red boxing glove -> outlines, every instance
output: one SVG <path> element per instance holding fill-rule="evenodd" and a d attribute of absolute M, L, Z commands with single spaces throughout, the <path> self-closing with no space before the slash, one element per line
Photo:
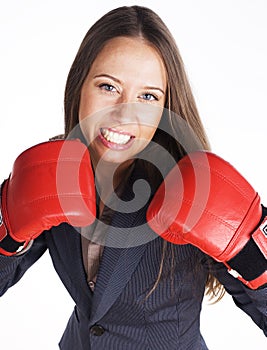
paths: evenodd
<path fill-rule="evenodd" d="M 216 260 L 223 263 L 228 267 L 228 271 L 240 280 L 251 289 L 256 289 L 267 283 L 267 218 L 262 210 L 266 210 L 260 203 L 260 197 L 251 186 L 230 164 L 211 152 L 198 151 L 185 156 L 167 176 L 155 195 L 149 207 L 147 214 L 147 221 L 151 228 L 163 238 L 176 244 L 191 243 Z"/>
<path fill-rule="evenodd" d="M 23 152 L 15 161 L 11 175 L 3 184 L 1 188 L 0 223 L 0 253 L 6 255 L 12 255 L 16 254 L 44 231 L 65 222 L 77 227 L 90 225 L 94 221 L 96 213 L 94 176 L 91 166 L 89 153 L 86 146 L 78 140 L 57 140 L 39 144 Z"/>

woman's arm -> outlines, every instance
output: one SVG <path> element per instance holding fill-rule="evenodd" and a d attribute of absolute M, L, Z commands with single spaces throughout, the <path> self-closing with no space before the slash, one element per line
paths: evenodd
<path fill-rule="evenodd" d="M 214 261 L 212 264 L 212 272 L 217 279 L 224 285 L 225 289 L 232 297 L 235 304 L 247 314 L 248 314 L 255 323 L 257 325 L 262 329 L 267 338 L 267 286 L 256 290 L 252 290 L 247 287 L 239 280 L 230 275 L 226 267 L 223 263 L 219 263 Z"/>
<path fill-rule="evenodd" d="M 43 255 L 47 248 L 45 240 L 45 235 L 42 235 L 35 239 L 32 245 L 29 250 L 27 250 L 24 254 L 16 256 L 8 256 L 0 255 L 0 297 L 12 286 L 18 282 L 31 265 L 32 265 Z"/>

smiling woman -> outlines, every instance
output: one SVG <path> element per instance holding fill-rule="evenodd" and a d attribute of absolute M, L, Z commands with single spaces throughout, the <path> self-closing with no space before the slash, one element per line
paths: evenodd
<path fill-rule="evenodd" d="M 136 37 L 130 38 L 122 36 L 109 40 L 104 46 L 93 63 L 82 87 L 80 100 L 79 119 L 86 139 L 89 144 L 91 157 L 95 168 L 100 159 L 107 157 L 107 162 L 122 162 L 133 157 L 145 148 L 148 143 L 152 139 L 160 121 L 162 110 L 165 104 L 166 92 L 166 73 L 162 59 L 154 48 L 142 38 Z M 153 116 L 150 115 L 149 121 L 144 117 L 146 113 L 138 105 L 135 109 L 134 103 L 148 103 L 160 108 L 154 108 Z M 106 113 L 96 113 L 104 110 Z"/>
<path fill-rule="evenodd" d="M 65 133 L 61 139 L 45 142 L 27 149 L 16 159 L 11 175 L 1 185 L 0 228 L 0 295 L 19 281 L 26 271 L 48 250 L 55 269 L 74 302 L 75 306 L 59 344 L 61 350 L 125 350 L 167 349 L 172 350 L 208 350 L 200 330 L 200 313 L 205 292 L 216 301 L 227 291 L 234 301 L 233 305 L 246 313 L 267 336 L 267 315 L 266 304 L 267 282 L 266 240 L 267 210 L 260 202 L 260 197 L 244 178 L 229 164 L 209 151 L 209 144 L 175 40 L 161 18 L 151 9 L 140 6 L 123 6 L 110 11 L 100 18 L 87 32 L 78 50 L 67 79 L 65 91 Z M 20 347 L 27 347 L 28 336 L 20 340 Z"/>

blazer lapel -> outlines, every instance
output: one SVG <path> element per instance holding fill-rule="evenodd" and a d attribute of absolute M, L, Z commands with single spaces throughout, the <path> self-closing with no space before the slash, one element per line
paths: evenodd
<path fill-rule="evenodd" d="M 140 178 L 140 173 L 135 169 L 129 181 L 126 186 L 118 209 L 114 215 L 112 222 L 107 232 L 107 238 L 98 273 L 96 285 L 93 298 L 93 302 L 91 316 L 91 320 L 92 324 L 98 321 L 107 312 L 118 297 L 129 280 L 132 274 L 136 268 L 146 248 L 148 242 L 158 237 L 147 225 L 145 215 L 149 200 L 147 193 L 142 187 L 136 188 L 133 195 L 133 184 L 136 179 Z M 134 197 L 136 202 L 130 202 Z M 132 211 L 133 206 L 136 210 Z"/>
<path fill-rule="evenodd" d="M 54 249 L 50 249 L 50 253 L 54 262 L 54 264 L 67 288 L 80 309 L 84 310 L 89 318 L 92 298 L 92 294 L 87 283 L 85 271 L 83 265 L 81 249 L 81 235 L 78 228 L 72 227 L 66 224 L 61 225 L 52 229 L 52 236 L 55 247 Z"/>
<path fill-rule="evenodd" d="M 95 323 L 104 316 L 121 293 L 123 289 L 131 277 L 142 256 L 145 249 L 145 245 L 127 249 L 110 248 L 110 247 L 105 248 L 102 262 L 98 277 L 94 294 L 90 322 Z"/>

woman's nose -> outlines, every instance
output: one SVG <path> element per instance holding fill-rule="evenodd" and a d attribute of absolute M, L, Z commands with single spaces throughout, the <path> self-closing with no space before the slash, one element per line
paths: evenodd
<path fill-rule="evenodd" d="M 134 94 L 130 92 L 126 91 L 123 91 L 120 95 L 118 100 L 117 102 L 121 104 L 124 104 L 136 102 L 136 99 Z"/>
<path fill-rule="evenodd" d="M 128 98 L 124 98 L 117 101 L 117 102 L 112 108 L 111 114 L 114 121 L 118 122 L 120 124 L 136 123 L 138 119 L 138 110 L 137 105 L 141 105 L 132 99 Z"/>

